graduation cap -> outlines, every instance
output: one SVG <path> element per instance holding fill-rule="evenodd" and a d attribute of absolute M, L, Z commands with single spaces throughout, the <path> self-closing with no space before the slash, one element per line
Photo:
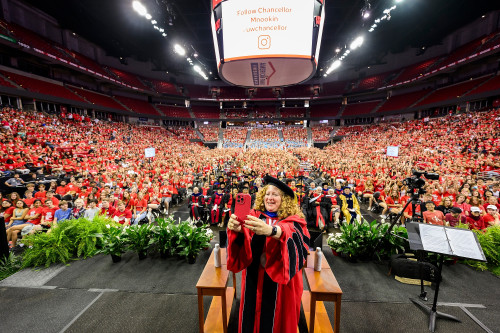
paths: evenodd
<path fill-rule="evenodd" d="M 292 189 L 284 183 L 277 179 L 268 175 L 266 175 L 263 179 L 266 185 L 271 185 L 275 186 L 281 190 L 286 195 L 287 195 L 293 199 L 294 197 L 295 199 L 295 195 Z"/>

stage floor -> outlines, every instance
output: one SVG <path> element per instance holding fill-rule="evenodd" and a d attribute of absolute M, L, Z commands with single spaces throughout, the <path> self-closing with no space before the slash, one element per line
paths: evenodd
<path fill-rule="evenodd" d="M 135 253 L 126 253 L 120 263 L 113 264 L 109 256 L 97 256 L 90 259 L 72 262 L 69 266 L 61 265 L 38 271 L 24 270 L 0 282 L 0 332 L 180 332 L 192 333 L 198 331 L 197 297 L 195 285 L 211 252 L 205 251 L 199 255 L 195 264 L 190 265 L 183 261 L 172 258 L 164 259 L 153 257 L 140 261 Z M 419 287 L 399 283 L 387 275 L 388 269 L 387 265 L 376 263 L 349 263 L 333 255 L 323 240 L 325 255 L 344 293 L 341 317 L 341 332 L 398 332 L 427 332 L 427 315 L 411 303 L 409 298 L 418 296 Z M 500 279 L 487 272 L 477 272 L 461 264 L 444 267 L 439 302 L 483 305 L 484 308 L 467 308 L 492 332 L 500 333 Z M 440 311 L 455 315 L 461 319 L 462 324 L 438 319 L 436 332 L 485 332 L 458 306 L 439 306 Z M 233 304 L 228 332 L 237 332 L 238 299 Z M 186 218 L 187 211 L 184 207 L 173 213 L 177 217 Z M 333 324 L 333 304 L 327 303 L 326 307 Z M 301 332 L 306 332 L 303 314 L 299 326 Z M 205 312 L 212 300 L 205 296 Z M 428 296 L 432 300 L 433 290 L 427 286 Z M 238 298 L 241 275 L 237 274 Z"/>

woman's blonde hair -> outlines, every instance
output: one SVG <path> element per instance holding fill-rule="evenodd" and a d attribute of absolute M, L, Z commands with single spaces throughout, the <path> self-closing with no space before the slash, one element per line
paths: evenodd
<path fill-rule="evenodd" d="M 281 220 L 290 216 L 297 215 L 302 218 L 305 218 L 302 212 L 298 206 L 296 199 L 284 194 L 280 189 L 276 188 L 280 194 L 281 200 L 281 204 L 278 210 L 278 219 Z M 270 185 L 266 185 L 258 191 L 256 195 L 256 201 L 255 199 L 254 209 L 262 212 L 266 211 L 265 207 L 264 198 L 267 191 Z"/>

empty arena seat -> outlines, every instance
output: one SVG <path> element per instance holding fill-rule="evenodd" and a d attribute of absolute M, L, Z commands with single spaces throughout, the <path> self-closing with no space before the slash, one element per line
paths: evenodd
<path fill-rule="evenodd" d="M 315 118 L 324 117 L 334 117 L 338 115 L 340 110 L 342 106 L 343 105 L 339 102 L 340 103 L 324 104 L 319 104 L 311 105 L 310 110 L 311 117 L 317 117 Z"/>
<path fill-rule="evenodd" d="M 282 118 L 305 118 L 306 116 L 306 108 L 301 107 L 297 108 L 290 108 L 284 107 L 286 108 L 280 108 L 280 114 Z"/>
<path fill-rule="evenodd" d="M 156 106 L 164 115 L 168 117 L 179 118 L 191 118 L 189 111 L 186 107 L 182 107 L 167 105 L 157 104 Z"/>
<path fill-rule="evenodd" d="M 432 90 L 427 89 L 419 91 L 399 95 L 391 96 L 377 111 L 378 113 L 382 112 L 386 112 L 399 110 L 403 110 L 409 107 L 430 92 Z"/>
<path fill-rule="evenodd" d="M 500 90 L 500 76 L 496 75 L 482 85 L 479 86 L 474 89 L 466 94 L 467 95 L 472 95 L 479 94 L 491 91 Z"/>
<path fill-rule="evenodd" d="M 219 119 L 220 117 L 220 111 L 218 107 L 216 106 L 198 106 L 192 105 L 191 108 L 195 116 L 195 118 L 204 119 Z"/>
<path fill-rule="evenodd" d="M 438 61 L 439 57 L 436 57 L 407 67 L 389 83 L 393 85 L 400 83 L 402 83 L 407 81 L 418 77 L 422 75 Z"/>
<path fill-rule="evenodd" d="M 431 94 L 417 104 L 417 106 L 427 105 L 444 101 L 455 99 L 460 97 L 490 77 L 483 77 L 476 79 L 467 81 L 453 85 L 449 86 L 436 90 Z"/>
<path fill-rule="evenodd" d="M 362 115 L 369 114 L 380 102 L 380 100 L 377 101 L 361 102 L 360 103 L 348 104 L 341 115 L 346 116 Z"/>
<path fill-rule="evenodd" d="M 142 90 L 150 91 L 151 89 L 144 84 L 136 75 L 123 71 L 113 68 L 109 68 L 110 71 L 115 75 L 124 83 L 133 87 L 135 87 Z"/>
<path fill-rule="evenodd" d="M 114 96 L 114 98 L 123 104 L 128 108 L 134 112 L 137 113 L 149 115 L 161 115 L 153 106 L 146 101 L 140 100 L 138 99 L 121 96 Z"/>
<path fill-rule="evenodd" d="M 94 105 L 101 106 L 114 109 L 123 110 L 128 110 L 109 96 L 80 88 L 68 86 L 68 88 Z"/>

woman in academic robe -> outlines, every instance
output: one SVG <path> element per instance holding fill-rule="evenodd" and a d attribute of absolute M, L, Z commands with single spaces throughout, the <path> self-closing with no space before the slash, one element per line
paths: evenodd
<path fill-rule="evenodd" d="M 202 195 L 199 191 L 198 187 L 194 187 L 193 192 L 190 197 L 188 203 L 190 218 L 192 221 L 196 222 L 200 221 L 202 214 L 203 206 Z"/>
<path fill-rule="evenodd" d="M 254 208 L 243 222 L 239 222 L 237 216 L 232 215 L 228 224 L 227 268 L 234 272 L 242 271 L 241 296 L 239 315 L 239 333 L 249 332 L 272 333 L 293 333 L 297 332 L 303 288 L 302 268 L 306 262 L 306 257 L 308 253 L 309 235 L 303 215 L 296 203 L 294 192 L 286 185 L 277 179 L 269 176 L 264 177 L 266 184 L 257 194 Z"/>
<path fill-rule="evenodd" d="M 223 189 L 220 185 L 216 187 L 216 192 L 212 196 L 210 200 L 209 209 L 209 223 L 212 225 L 221 223 L 223 220 L 223 212 L 225 208 L 224 196 Z"/>
<path fill-rule="evenodd" d="M 317 187 L 311 194 L 307 200 L 307 214 L 308 218 L 307 221 L 307 225 L 310 227 L 322 229 L 325 227 L 328 220 L 329 215 L 326 209 L 328 204 L 323 200 L 324 196 L 323 191 L 321 187 Z"/>

